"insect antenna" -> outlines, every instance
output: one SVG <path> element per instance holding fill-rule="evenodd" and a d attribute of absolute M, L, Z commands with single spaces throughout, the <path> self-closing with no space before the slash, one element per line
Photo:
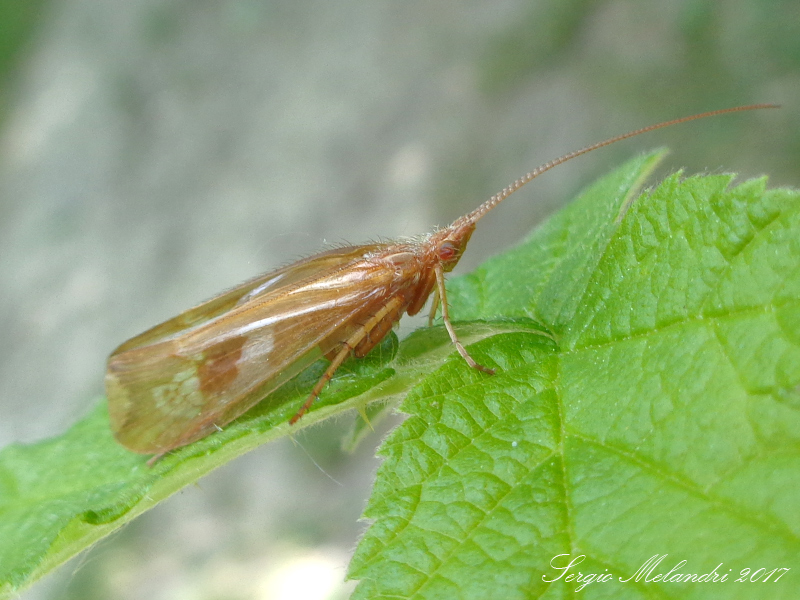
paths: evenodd
<path fill-rule="evenodd" d="M 498 193 L 493 196 L 459 221 L 469 223 L 475 223 L 509 196 L 543 173 L 572 159 L 595 150 L 632 137 L 655 130 L 690 121 L 735 112 L 779 107 L 781 105 L 766 103 L 761 103 L 716 110 L 679 118 L 659 123 L 631 131 L 585 147 L 579 150 L 570 152 L 560 157 L 545 163 L 518 179 Z"/>

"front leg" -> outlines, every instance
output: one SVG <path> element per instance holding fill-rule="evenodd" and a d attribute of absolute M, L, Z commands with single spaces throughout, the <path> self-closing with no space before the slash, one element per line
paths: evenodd
<path fill-rule="evenodd" d="M 437 291 L 441 304 L 443 321 L 450 337 L 460 355 L 461 355 L 470 367 L 492 375 L 495 374 L 495 370 L 479 364 L 472 358 L 458 338 L 450 320 L 445 287 L 444 274 L 441 265 L 436 265 L 435 270 L 437 285 Z"/>

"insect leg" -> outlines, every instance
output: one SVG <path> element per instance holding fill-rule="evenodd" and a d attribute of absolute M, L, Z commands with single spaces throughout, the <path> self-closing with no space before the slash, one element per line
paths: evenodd
<path fill-rule="evenodd" d="M 456 347 L 459 353 L 467 363 L 471 367 L 489 374 L 495 374 L 494 370 L 479 364 L 471 357 L 463 345 L 458 339 L 449 317 L 449 313 L 445 287 L 444 274 L 441 264 L 434 267 L 437 281 L 437 290 L 442 309 L 442 317 L 446 328 L 452 341 Z"/>
<path fill-rule="evenodd" d="M 435 318 L 440 302 L 440 297 L 438 288 L 434 290 L 431 304 L 431 308 L 429 313 L 428 322 L 429 327 L 433 325 Z"/>
<path fill-rule="evenodd" d="M 403 311 L 407 306 L 403 303 L 397 303 L 395 308 L 387 312 L 380 321 L 376 323 L 368 330 L 366 336 L 358 344 L 354 349 L 353 354 L 356 358 L 362 358 L 368 354 L 373 348 L 379 344 L 399 319 Z"/>
<path fill-rule="evenodd" d="M 371 330 L 383 320 L 385 316 L 403 306 L 404 301 L 401 296 L 394 296 L 362 326 L 357 329 L 347 340 L 342 343 L 342 347 L 333 359 L 323 375 L 313 388 L 308 398 L 296 414 L 290 419 L 289 424 L 293 425 L 305 414 L 339 367 L 350 354 L 368 335 Z"/>

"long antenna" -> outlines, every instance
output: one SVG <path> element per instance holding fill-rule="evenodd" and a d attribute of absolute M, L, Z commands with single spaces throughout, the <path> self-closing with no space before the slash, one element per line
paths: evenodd
<path fill-rule="evenodd" d="M 543 164 L 517 180 L 482 204 L 476 209 L 464 217 L 463 221 L 475 223 L 509 196 L 543 173 L 555 167 L 572 159 L 592 151 L 629 138 L 658 129 L 690 121 L 729 113 L 752 110 L 772 108 L 780 108 L 778 104 L 762 103 L 716 110 L 685 117 L 675 119 L 634 130 L 585 147 L 579 150 L 568 153 L 558 158 Z"/>

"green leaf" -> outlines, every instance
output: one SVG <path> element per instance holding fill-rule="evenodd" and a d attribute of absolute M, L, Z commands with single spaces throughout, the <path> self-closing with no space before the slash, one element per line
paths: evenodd
<path fill-rule="evenodd" d="M 129 452 L 112 439 L 105 401 L 61 437 L 30 445 L 13 445 L 0 452 L 0 598 L 10 598 L 46 573 L 210 471 L 265 442 L 294 433 L 321 420 L 376 400 L 384 402 L 404 395 L 409 388 L 443 362 L 453 359 L 451 341 L 442 327 L 433 327 L 413 333 L 399 349 L 396 336 L 390 335 L 364 359 L 346 362 L 307 415 L 294 426 L 286 424 L 324 371 L 325 362 L 315 364 L 222 431 L 175 451 L 148 467 L 148 457 Z M 460 328 L 466 342 L 478 340 L 499 332 L 537 332 L 536 324 L 517 322 L 490 326 L 477 323 Z"/>
<path fill-rule="evenodd" d="M 798 553 L 798 497 L 790 483 L 798 478 L 800 299 L 797 194 L 781 190 L 765 192 L 763 180 L 729 188 L 729 176 L 669 180 L 631 205 L 633 194 L 661 156 L 656 153 L 633 160 L 603 179 L 521 245 L 447 287 L 459 334 L 477 360 L 498 368 L 494 378 L 466 367 L 441 326 L 419 330 L 399 344 L 392 334 L 365 359 L 346 363 L 299 426 L 304 427 L 344 411 L 406 398 L 401 409 L 410 416 L 381 449 L 385 457 L 366 515 L 375 521 L 358 547 L 350 575 L 361 580 L 355 597 L 522 597 L 570 595 L 576 584 L 541 582 L 553 555 L 585 553 L 580 570 L 630 575 L 654 553 L 687 559 L 696 573 L 724 562 L 725 568 L 794 567 Z M 111 437 L 105 402 L 61 437 L 30 445 L 13 445 L 0 452 L 0 598 L 10 597 L 48 571 L 216 467 L 265 442 L 299 430 L 286 425 L 326 366 L 320 361 L 227 428 L 147 466 L 147 458 L 122 449 Z M 593 583 L 587 592 L 615 597 L 789 597 L 786 577 L 776 584 L 729 584 L 701 590 L 688 584 Z M 365 433 L 357 426 L 351 442 Z"/>
<path fill-rule="evenodd" d="M 13 445 L 0 452 L 0 599 L 12 596 L 46 573 L 164 499 L 217 467 L 267 441 L 292 434 L 329 416 L 363 404 L 358 396 L 403 371 L 389 366 L 397 351 L 397 337 L 391 334 L 363 360 L 346 363 L 310 413 L 294 427 L 287 424 L 326 367 L 323 362 L 316 363 L 224 430 L 167 455 L 151 467 L 147 465 L 148 457 L 132 453 L 115 442 L 111 433 L 105 400 L 88 416 L 60 437 L 29 445 Z"/>
<path fill-rule="evenodd" d="M 800 551 L 800 194 L 785 190 L 765 191 L 765 180 L 748 181 L 733 188 L 729 174 L 683 179 L 677 173 L 630 204 L 631 193 L 658 156 L 653 155 L 631 162 L 601 180 L 519 246 L 448 287 L 454 315 L 464 319 L 530 318 L 551 335 L 511 332 L 485 339 L 469 348 L 478 361 L 498 368 L 495 377 L 483 377 L 458 360 L 443 365 L 413 389 L 400 408 L 410 416 L 379 449 L 385 458 L 364 516 L 372 521 L 351 562 L 350 577 L 360 581 L 353 598 L 558 598 L 574 595 L 581 585 L 568 574 L 613 574 L 610 581 L 589 583 L 582 595 L 607 598 L 796 598 Z M 668 555 L 651 573 L 651 578 L 686 560 L 676 572 L 701 575 L 715 569 L 729 580 L 717 583 L 636 581 L 635 572 L 654 555 Z M 746 569 L 758 579 L 779 568 L 792 569 L 777 582 L 734 582 Z M 554 569 L 551 559 L 556 567 L 566 566 L 571 558 L 584 557 L 570 571 Z"/>

